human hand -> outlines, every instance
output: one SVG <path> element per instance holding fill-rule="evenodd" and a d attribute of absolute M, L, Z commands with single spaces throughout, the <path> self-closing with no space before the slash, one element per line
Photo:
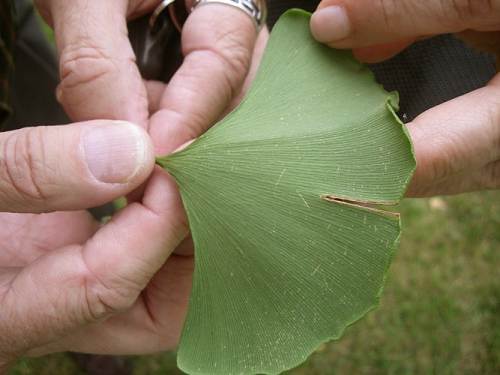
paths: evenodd
<path fill-rule="evenodd" d="M 156 154 L 167 154 L 205 131 L 225 113 L 236 105 L 247 90 L 255 73 L 268 38 L 268 32 L 266 26 L 257 33 L 252 20 L 243 12 L 233 7 L 219 4 L 208 4 L 195 9 L 185 23 L 182 33 L 182 47 L 185 58 L 182 65 L 167 85 L 160 82 L 142 80 L 135 62 L 135 58 L 127 36 L 127 20 L 152 11 L 159 4 L 160 0 L 76 1 L 52 0 L 37 0 L 36 4 L 46 21 L 54 27 L 60 58 L 61 83 L 58 88 L 58 98 L 72 119 L 81 120 L 100 118 L 123 119 L 138 123 L 147 128 L 153 139 Z M 181 254 L 192 254 L 192 241 L 188 238 L 175 253 Z M 191 9 L 192 0 L 186 0 L 187 9 Z"/>
<path fill-rule="evenodd" d="M 267 28 L 262 29 L 257 39 L 256 29 L 250 17 L 240 10 L 227 5 L 211 4 L 197 7 L 187 19 L 182 31 L 182 49 L 185 57 L 182 65 L 167 86 L 161 82 L 143 81 L 135 63 L 135 58 L 127 36 L 127 20 L 152 11 L 159 4 L 160 0 L 119 0 L 115 1 L 81 0 L 36 0 L 38 9 L 55 31 L 56 42 L 60 57 L 61 82 L 58 88 L 58 98 L 71 118 L 76 121 L 100 118 L 128 120 L 149 128 L 158 154 L 165 154 L 201 134 L 221 116 L 248 85 L 257 65 L 251 62 L 259 60 L 267 39 Z M 187 9 L 191 9 L 193 0 L 186 0 Z"/>
<path fill-rule="evenodd" d="M 36 0 L 36 4 L 47 22 L 54 27 L 60 58 L 61 83 L 58 88 L 58 98 L 71 118 L 76 121 L 99 118 L 124 119 L 140 124 L 150 131 L 157 154 L 164 155 L 202 134 L 225 113 L 236 105 L 243 96 L 255 74 L 268 38 L 268 32 L 266 26 L 257 34 L 255 26 L 248 15 L 234 7 L 218 4 L 208 4 L 195 9 L 185 23 L 182 33 L 182 47 L 185 57 L 182 65 L 167 85 L 156 81 L 143 81 L 135 63 L 135 58 L 127 36 L 127 20 L 152 11 L 159 4 L 159 0 L 133 0 L 99 1 L 75 0 L 70 2 L 62 0 Z M 189 238 L 185 244 L 183 253 L 191 253 Z M 193 0 L 186 0 L 187 9 L 191 9 Z"/>
<path fill-rule="evenodd" d="M 128 193 L 144 182 L 154 168 L 153 146 L 145 131 L 129 123 L 110 121 L 93 121 L 65 126 L 28 128 L 0 134 L 0 268 L 0 374 L 5 371 L 7 364 L 21 355 L 38 355 L 60 351 L 133 354 L 151 352 L 173 347 L 177 341 L 186 309 L 192 271 L 192 259 L 170 255 L 187 231 L 183 210 L 173 181 L 158 168 L 149 179 L 141 202 L 131 204 L 115 215 L 109 223 L 100 226 L 86 211 L 58 212 L 35 215 L 31 214 L 61 210 L 77 210 L 96 206 Z M 161 267 L 166 270 L 161 276 L 155 275 Z"/>
<path fill-rule="evenodd" d="M 500 188 L 500 103 L 498 99 L 500 92 L 500 76 L 496 75 L 485 87 L 428 110 L 407 125 L 413 143 L 417 161 L 417 169 L 407 192 L 407 196 L 427 196 L 458 193 L 482 189 Z M 352 48 L 355 56 L 364 62 L 377 62 L 393 56 L 416 40 L 441 33 L 458 33 L 468 29 L 484 33 L 482 40 L 491 39 L 491 32 L 500 30 L 500 1 L 450 1 L 414 0 L 392 1 L 350 0 L 323 0 L 311 20 L 312 34 L 320 41 L 337 48 Z"/>

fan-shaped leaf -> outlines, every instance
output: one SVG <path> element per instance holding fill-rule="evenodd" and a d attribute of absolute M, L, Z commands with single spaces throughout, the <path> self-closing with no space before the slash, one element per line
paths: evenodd
<path fill-rule="evenodd" d="M 330 49 L 314 41 L 309 32 L 309 14 L 295 10 L 286 13 L 275 27 L 257 77 L 244 102 L 222 121 L 184 150 L 158 160 L 178 181 L 189 220 L 196 251 L 196 266 L 190 303 L 178 354 L 178 363 L 181 369 L 191 374 L 235 374 L 278 373 L 299 364 L 322 342 L 339 337 L 347 326 L 357 320 L 376 305 L 400 233 L 399 216 L 368 207 L 362 203 L 397 203 L 404 191 L 415 165 L 410 143 L 401 124 L 393 112 L 398 98 L 386 93 L 374 80 L 372 74 L 347 52 Z"/>

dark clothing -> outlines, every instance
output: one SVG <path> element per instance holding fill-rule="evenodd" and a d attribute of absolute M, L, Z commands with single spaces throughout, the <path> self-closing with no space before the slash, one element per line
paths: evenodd
<path fill-rule="evenodd" d="M 13 67 L 12 48 L 14 41 L 14 8 L 12 2 L 3 0 L 5 1 L 0 2 L 0 125 L 4 122 L 10 113 L 8 93 L 9 89 L 9 83 L 8 79 L 10 71 Z"/>
<path fill-rule="evenodd" d="M 56 99 L 55 92 L 59 77 L 57 60 L 54 46 L 47 39 L 41 27 L 41 21 L 33 7 L 31 0 L 14 0 L 15 15 L 16 38 L 12 48 L 12 54 L 16 69 L 11 71 L 9 78 L 10 86 L 10 104 L 13 112 L 4 125 L 4 130 L 10 130 L 26 126 L 62 124 L 70 122 Z"/>

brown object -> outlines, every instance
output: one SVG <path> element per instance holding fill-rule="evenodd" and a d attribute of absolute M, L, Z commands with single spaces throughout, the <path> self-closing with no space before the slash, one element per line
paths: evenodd
<path fill-rule="evenodd" d="M 484 52 L 490 53 L 495 55 L 497 72 L 500 71 L 500 31 L 487 32 L 483 32 L 472 30 L 468 30 L 455 34 L 458 38 L 462 40 L 470 46 Z"/>

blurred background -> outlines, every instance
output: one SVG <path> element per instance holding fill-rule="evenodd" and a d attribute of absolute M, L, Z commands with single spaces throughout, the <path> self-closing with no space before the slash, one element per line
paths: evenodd
<path fill-rule="evenodd" d="M 365 318 L 348 329 L 340 340 L 324 345 L 301 366 L 288 373 L 296 375 L 363 374 L 500 374 L 500 191 L 494 191 L 441 198 L 404 200 L 399 209 L 402 213 L 403 231 L 401 245 L 391 267 L 380 306 Z M 425 44 L 418 44 L 386 64 L 373 67 L 379 79 L 390 89 L 398 89 L 402 94 L 402 113 L 409 120 L 426 108 L 484 84 L 494 71 L 493 62 L 488 56 L 477 54 L 450 37 L 436 37 Z M 131 357 L 108 357 L 67 354 L 63 353 L 37 359 L 22 359 L 10 370 L 9 375 L 31 374 L 36 375 L 130 374 L 134 375 L 181 374 L 175 365 L 175 353 L 163 353 L 151 356 Z M 42 60 L 29 60 L 30 49 L 20 43 L 18 53 L 22 55 L 32 71 L 37 63 L 49 78 L 45 84 L 37 84 L 36 78 L 23 74 L 21 66 L 16 74 L 18 107 L 22 108 L 22 101 L 43 100 L 40 112 L 30 111 L 18 112 L 11 121 L 32 124 L 30 116 L 44 122 L 50 116 L 57 122 L 63 123 L 64 115 L 58 109 L 55 114 L 44 111 L 55 102 L 54 95 L 46 95 L 47 88 L 52 91 L 57 79 L 56 70 L 47 63 L 52 57 Z M 31 40 L 45 39 L 50 42 L 44 53 L 51 54 L 52 32 L 40 23 L 41 29 L 32 28 L 20 34 Z M 420 64 L 402 69 L 400 63 L 414 60 L 424 54 L 428 64 L 437 61 L 437 65 L 445 67 L 442 71 L 421 71 Z M 457 71 L 450 69 L 449 60 L 462 62 L 460 77 L 474 77 L 474 80 L 455 81 Z M 20 14 L 20 22 L 29 23 L 37 15 L 27 9 Z M 23 85 L 38 87 L 30 92 L 31 98 L 23 91 Z M 300 5 L 312 9 L 314 2 L 294 1 Z M 412 94 L 413 86 L 407 82 L 418 82 L 421 89 Z M 277 18 L 277 11 L 272 13 L 271 24 Z M 391 81 L 391 77 L 399 77 L 400 82 Z M 483 68 L 478 67 L 477 60 L 484 64 Z M 451 47 L 452 53 L 442 46 Z"/>

